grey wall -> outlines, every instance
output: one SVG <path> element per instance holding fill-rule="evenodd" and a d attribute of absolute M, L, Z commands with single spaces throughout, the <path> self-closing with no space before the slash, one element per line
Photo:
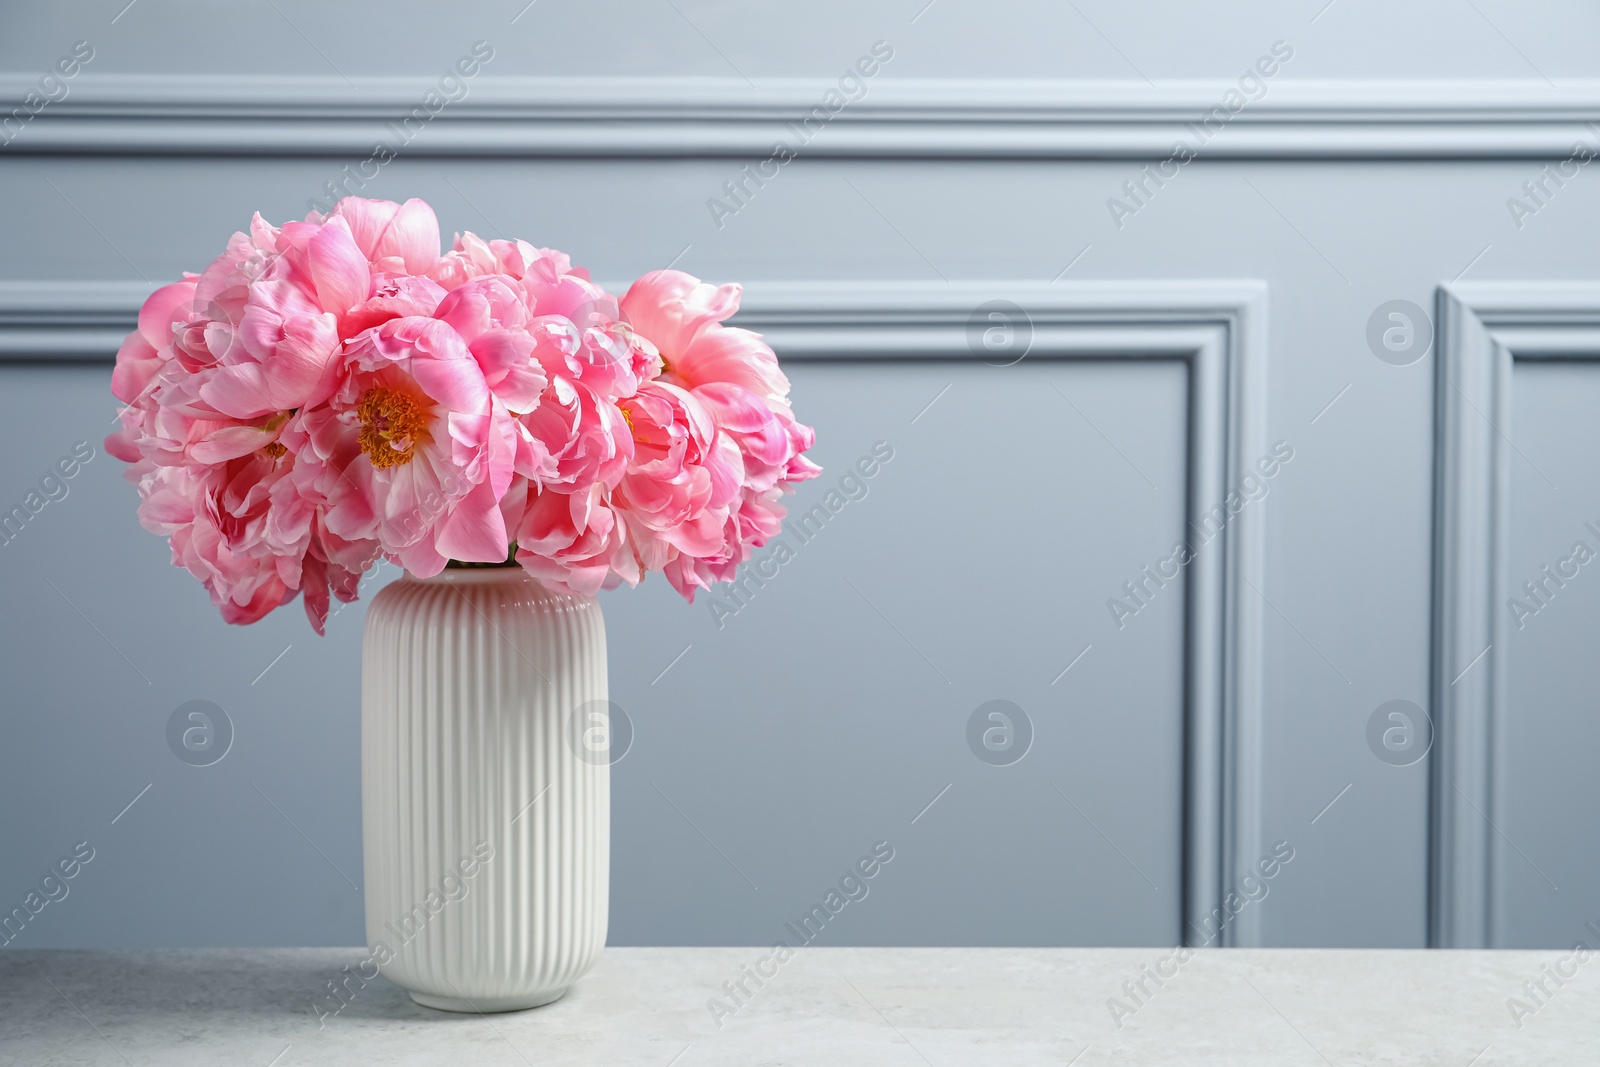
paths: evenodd
<path fill-rule="evenodd" d="M 99 446 L 114 414 L 108 360 L 141 292 L 207 262 L 251 213 L 293 218 L 478 38 L 496 48 L 487 70 L 365 187 L 367 196 L 428 198 L 448 230 L 519 236 L 570 251 L 600 278 L 622 281 L 669 262 L 706 278 L 749 283 L 751 316 L 784 356 L 827 473 L 795 499 L 807 509 L 879 440 L 894 457 L 734 618 L 682 603 L 661 582 L 605 596 L 615 697 L 636 722 L 635 746 L 614 770 L 612 943 L 766 943 L 880 838 L 897 857 L 826 935 L 837 944 L 1168 944 L 1280 841 L 1295 853 L 1223 940 L 1280 945 L 1571 944 L 1600 909 L 1593 831 L 1594 667 L 1600 584 L 1587 566 L 1522 628 L 1506 627 L 1513 590 L 1600 527 L 1592 412 L 1600 347 L 1594 289 L 1535 284 L 1511 299 L 1490 282 L 1596 282 L 1583 235 L 1600 225 L 1600 188 L 1585 166 L 1518 227 L 1506 203 L 1581 138 L 1600 151 L 1595 11 L 1577 3 L 1297 4 L 890 4 L 542 3 L 462 14 L 416 4 L 376 25 L 309 3 L 202 6 L 142 1 L 0 14 L 0 83 L 8 109 L 79 39 L 96 57 L 0 154 L 0 506 L 8 508 L 80 440 L 96 455 L 0 554 L 0 911 L 81 840 L 96 856 L 15 946 L 346 944 L 361 940 L 357 679 L 362 605 L 343 610 L 319 641 L 293 608 L 250 628 L 229 628 L 134 516 L 134 492 Z M 878 39 L 896 51 L 868 91 L 719 229 L 705 204 Z M 1294 451 L 1213 549 L 1119 629 L 1106 605 L 1279 440 Z M 1280 39 L 1295 51 L 1266 91 L 1118 228 L 1106 205 Z M 167 749 L 168 716 L 196 698 L 225 708 L 237 736 L 221 763 L 187 767 Z M 1439 741 L 1428 757 L 1397 767 L 1369 748 L 1368 720 L 1392 699 L 1433 710 Z M 993 698 L 1023 707 L 1035 737 L 1020 763 L 990 767 L 967 748 L 968 717 Z M 1410 300 L 1438 322 L 1438 344 L 1404 367 L 1377 358 L 1366 336 L 1375 309 Z M 967 315 L 989 298 L 1011 299 L 1034 326 L 1026 359 L 979 359 L 965 346 Z M 1510 384 L 1474 392 L 1499 359 Z"/>

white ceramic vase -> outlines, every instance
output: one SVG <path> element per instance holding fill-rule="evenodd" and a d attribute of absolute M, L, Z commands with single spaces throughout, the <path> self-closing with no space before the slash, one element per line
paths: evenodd
<path fill-rule="evenodd" d="M 607 926 L 609 861 L 609 760 L 576 743 L 573 730 L 607 708 L 606 644 L 601 610 L 594 600 L 548 590 L 519 567 L 449 569 L 430 580 L 407 576 L 380 590 L 367 611 L 363 656 L 362 711 L 362 779 L 366 932 L 378 969 L 423 1005 L 444 1010 L 488 1012 L 532 1008 L 556 1000 L 594 964 L 604 944 Z"/>

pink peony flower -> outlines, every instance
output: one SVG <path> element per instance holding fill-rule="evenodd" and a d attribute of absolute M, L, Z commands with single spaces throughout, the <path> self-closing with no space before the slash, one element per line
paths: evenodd
<path fill-rule="evenodd" d="M 519 421 L 538 454 L 548 456 L 548 463 L 540 469 L 544 474 L 521 468 L 518 472 L 533 480 L 539 489 L 570 493 L 585 492 L 597 482 L 610 491 L 622 477 L 633 454 L 633 441 L 626 418 L 620 409 L 581 383 L 558 376 L 547 388 L 537 409 Z"/>
<path fill-rule="evenodd" d="M 418 200 L 386 213 L 375 202 L 351 198 L 340 202 L 326 220 L 290 223 L 277 233 L 273 252 L 244 262 L 251 277 L 243 304 L 225 328 L 207 329 L 208 345 L 217 365 L 199 391 L 202 400 L 224 413 L 239 418 L 314 406 L 326 400 L 336 385 L 340 367 L 335 357 L 342 343 L 368 322 L 375 269 L 438 259 L 437 224 L 427 206 Z M 431 228 L 434 238 L 432 255 L 425 255 L 418 243 Z M 408 221 L 403 233 L 397 222 L 402 215 Z M 359 242 L 352 225 L 362 228 Z"/>
<path fill-rule="evenodd" d="M 510 482 L 517 443 L 510 415 L 495 411 L 483 371 L 459 334 L 438 318 L 407 317 L 391 320 L 360 335 L 347 345 L 345 378 L 326 405 L 308 409 L 296 416 L 306 446 L 295 451 L 325 505 L 328 529 L 346 540 L 375 538 L 396 561 L 421 577 L 437 574 L 451 558 L 469 562 L 505 562 L 510 544 L 498 505 Z"/>
<path fill-rule="evenodd" d="M 140 479 L 140 521 L 147 529 L 170 538 L 173 562 L 201 579 L 227 623 L 252 623 L 304 590 L 307 612 L 316 631 L 322 633 L 328 612 L 330 587 L 342 600 L 353 600 L 356 580 L 378 554 L 377 543 L 351 544 L 331 539 L 332 553 L 318 530 L 307 525 L 294 545 L 275 540 L 274 490 L 292 464 L 282 446 L 270 445 L 251 453 L 213 464 L 180 464 L 152 467 Z"/>
<path fill-rule="evenodd" d="M 332 599 L 353 600 L 362 573 L 382 554 L 420 576 L 436 574 L 450 562 L 517 563 L 549 585 L 586 595 L 659 569 L 685 597 L 725 579 L 781 526 L 781 495 L 820 470 L 804 456 L 815 434 L 795 420 L 775 355 L 755 333 L 723 325 L 739 305 L 739 286 L 713 287 L 675 270 L 648 274 L 619 303 L 559 251 L 464 233 L 440 256 L 438 223 L 428 205 L 347 198 L 329 213 L 276 227 L 257 216 L 204 271 L 155 291 L 119 352 L 111 390 L 125 406 L 107 446 L 139 489 L 141 522 L 170 540 L 174 562 L 201 579 L 227 622 L 250 623 L 300 594 L 315 629 L 322 633 Z"/>
<path fill-rule="evenodd" d="M 627 544 L 625 523 L 606 500 L 603 488 L 596 483 L 585 490 L 568 494 L 549 492 L 532 495 L 517 527 L 517 562 L 530 573 L 552 587 L 592 597 L 615 575 L 636 585 L 641 576 L 639 565 Z"/>
<path fill-rule="evenodd" d="M 711 412 L 718 426 L 738 447 L 745 471 L 744 484 L 747 489 L 763 492 L 776 486 L 815 477 L 821 469 L 804 458 L 803 452 L 814 443 L 814 431 L 794 421 L 787 406 L 775 408 L 741 386 L 723 382 L 712 382 L 695 389 L 692 395 Z"/>
<path fill-rule="evenodd" d="M 621 312 L 636 331 L 654 345 L 664 362 L 663 374 L 668 380 L 691 390 L 716 381 L 741 386 L 776 407 L 787 410 L 790 385 L 771 349 L 752 331 L 722 325 L 738 308 L 742 288 L 735 284 L 714 287 L 678 270 L 650 272 L 634 283 L 620 303 Z"/>
<path fill-rule="evenodd" d="M 662 569 L 677 553 L 697 557 L 721 555 L 726 546 L 726 527 L 731 508 L 737 504 L 744 471 L 737 445 L 719 430 L 708 409 L 689 393 L 663 381 L 647 382 L 635 395 L 621 402 L 621 409 L 632 431 L 635 454 L 615 492 L 616 502 L 626 518 L 640 558 L 648 570 Z"/>
<path fill-rule="evenodd" d="M 435 314 L 461 338 L 476 361 L 493 396 L 509 411 L 521 415 L 536 409 L 548 380 L 541 364 L 532 357 L 538 342 L 528 328 L 528 302 L 518 282 L 506 276 L 487 275 L 474 279 L 449 292 L 438 305 Z"/>
<path fill-rule="evenodd" d="M 440 260 L 440 233 L 436 216 L 430 206 L 420 199 L 410 199 L 403 204 L 348 196 L 336 204 L 329 218 L 338 218 L 347 223 L 351 234 L 362 255 L 371 263 L 373 272 L 396 275 L 427 276 Z"/>

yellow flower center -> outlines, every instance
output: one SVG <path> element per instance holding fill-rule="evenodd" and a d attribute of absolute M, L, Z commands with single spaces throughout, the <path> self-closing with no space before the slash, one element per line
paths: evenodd
<path fill-rule="evenodd" d="M 410 462 L 417 444 L 426 434 L 426 418 L 415 399 L 408 395 L 379 386 L 367 390 L 358 401 L 357 412 L 361 425 L 359 440 L 361 451 L 367 455 L 375 468 L 387 469 Z"/>
<path fill-rule="evenodd" d="M 294 410 L 287 410 L 276 413 L 261 429 L 271 432 L 279 430 L 293 415 Z M 288 453 L 287 447 L 275 439 L 263 446 L 261 450 L 271 458 L 276 459 Z"/>

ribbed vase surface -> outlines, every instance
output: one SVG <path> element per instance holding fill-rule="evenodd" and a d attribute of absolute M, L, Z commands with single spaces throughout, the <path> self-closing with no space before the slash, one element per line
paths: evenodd
<path fill-rule="evenodd" d="M 365 627 L 362 694 L 362 783 L 367 940 L 382 973 L 426 1006 L 457 1011 L 506 1011 L 537 1006 L 558 999 L 596 960 L 606 937 L 609 865 L 609 761 L 586 742 L 584 731 L 607 707 L 606 644 L 601 610 L 594 600 L 548 590 L 518 567 L 450 569 L 429 580 L 407 576 L 383 588 L 369 606 Z"/>

